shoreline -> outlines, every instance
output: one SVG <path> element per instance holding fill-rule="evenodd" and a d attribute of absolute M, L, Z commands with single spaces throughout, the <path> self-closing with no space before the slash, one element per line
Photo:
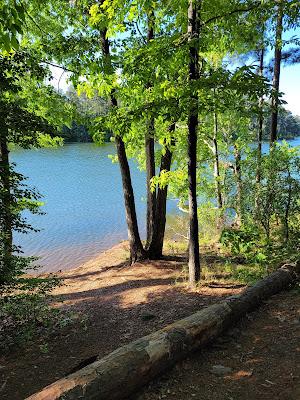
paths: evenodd
<path fill-rule="evenodd" d="M 129 258 L 129 252 L 128 241 L 124 240 L 112 246 L 105 250 L 101 251 L 96 255 L 86 261 L 75 267 L 66 270 L 50 271 L 49 272 L 45 271 L 39 273 L 38 270 L 34 273 L 30 272 L 31 273 L 26 274 L 27 276 L 42 277 L 46 277 L 50 275 L 56 276 L 60 278 L 67 278 L 75 273 L 75 272 L 80 274 L 97 269 L 98 272 L 105 267 L 112 261 L 116 263 L 126 262 Z"/>

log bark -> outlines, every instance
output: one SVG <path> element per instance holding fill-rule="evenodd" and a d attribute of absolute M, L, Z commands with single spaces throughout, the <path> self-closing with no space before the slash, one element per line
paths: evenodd
<path fill-rule="evenodd" d="M 162 329 L 122 347 L 116 350 L 105 357 L 66 377 L 48 386 L 38 393 L 31 395 L 27 400 L 76 400 L 80 399 L 91 400 L 120 400 L 126 398 L 143 385 L 159 374 L 202 346 L 211 341 L 241 317 L 258 306 L 264 300 L 295 283 L 299 276 L 299 264 L 295 266 L 284 266 L 253 286 L 245 290 L 242 294 L 230 297 L 224 301 L 206 308 L 188 317 L 178 321 Z"/>

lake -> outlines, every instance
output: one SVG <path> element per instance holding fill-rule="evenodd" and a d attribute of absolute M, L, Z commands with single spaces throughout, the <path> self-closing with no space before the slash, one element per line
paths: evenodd
<path fill-rule="evenodd" d="M 50 149 L 15 150 L 11 152 L 11 160 L 17 164 L 17 170 L 29 178 L 28 183 L 32 186 L 36 187 L 43 196 L 44 205 L 42 209 L 45 215 L 36 215 L 26 214 L 30 223 L 41 231 L 36 233 L 32 232 L 26 235 L 17 233 L 14 235 L 16 243 L 22 246 L 25 255 L 40 256 L 41 271 L 53 271 L 64 270 L 76 267 L 117 243 L 127 238 L 127 231 L 122 190 L 121 178 L 118 164 L 112 162 L 108 156 L 116 153 L 113 144 L 107 144 L 101 147 L 88 143 L 76 143 Z M 136 206 L 141 236 L 145 238 L 146 193 L 145 174 L 139 170 L 136 163 L 131 161 L 132 180 L 135 192 Z M 176 201 L 168 201 L 168 212 L 176 212 Z"/>
<path fill-rule="evenodd" d="M 25 255 L 34 255 L 40 257 L 41 271 L 53 271 L 64 270 L 76 267 L 117 243 L 128 238 L 125 217 L 121 178 L 118 164 L 112 162 L 108 155 L 115 155 L 115 149 L 113 144 L 107 144 L 101 147 L 88 143 L 75 143 L 52 149 L 14 150 L 11 154 L 11 160 L 17 164 L 17 170 L 29 178 L 27 183 L 36 187 L 43 196 L 43 200 L 45 204 L 42 209 L 46 214 L 41 216 L 28 214 L 28 221 L 35 227 L 41 230 L 37 233 L 21 234 L 15 234 L 15 241 L 22 246 Z M 139 170 L 136 163 L 131 161 L 131 172 L 135 194 L 136 206 L 141 236 L 145 238 L 146 193 L 145 174 Z M 178 212 L 176 200 L 168 200 L 168 213 L 174 213 Z M 294 145 L 300 145 L 300 137 L 289 142 Z M 269 150 L 266 142 L 263 147 L 264 152 Z"/>

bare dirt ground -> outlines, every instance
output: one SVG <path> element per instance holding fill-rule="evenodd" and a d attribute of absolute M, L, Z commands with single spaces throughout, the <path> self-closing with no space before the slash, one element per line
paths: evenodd
<path fill-rule="evenodd" d="M 155 381 L 130 400 L 178 399 L 183 400 L 197 399 L 206 400 L 300 400 L 300 295 L 291 291 L 281 293 L 273 297 L 256 311 L 250 314 L 236 326 L 221 337 L 210 346 L 186 360 L 176 365 L 174 369 L 167 373 L 160 379 Z M 216 366 L 221 366 L 232 370 L 225 370 Z"/>
<path fill-rule="evenodd" d="M 74 312 L 75 322 L 29 344 L 24 349 L 17 348 L 8 354 L 0 356 L 0 399 L 5 400 L 17 400 L 22 399 L 78 368 L 137 338 L 150 333 L 178 319 L 184 317 L 243 289 L 232 285 L 219 285 L 204 286 L 195 291 L 190 290 L 182 281 L 183 277 L 182 270 L 186 263 L 185 256 L 170 257 L 166 260 L 153 262 L 137 263 L 130 267 L 126 261 L 126 244 L 123 243 L 102 254 L 97 258 L 76 269 L 60 274 L 64 279 L 64 285 L 56 289 L 53 294 L 53 302 L 55 306 Z M 138 395 L 138 399 L 147 400 L 167 398 L 190 399 L 266 399 L 296 400 L 300 399 L 298 370 L 300 349 L 299 336 L 299 298 L 288 293 L 284 293 L 273 299 L 258 312 L 249 316 L 238 329 L 220 339 L 217 344 L 178 366 L 171 372 Z M 228 376 L 216 377 L 208 371 L 216 363 L 232 368 L 232 372 Z M 275 397 L 280 391 L 288 397 Z"/>

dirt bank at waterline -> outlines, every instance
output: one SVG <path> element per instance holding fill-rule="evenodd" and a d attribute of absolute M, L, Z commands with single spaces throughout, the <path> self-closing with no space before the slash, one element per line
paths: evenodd
<path fill-rule="evenodd" d="M 15 349 L 7 355 L 0 356 L 1 374 L 0 382 L 1 400 L 20 400 L 67 374 L 79 365 L 92 360 L 96 356 L 102 357 L 120 346 L 163 327 L 179 318 L 185 317 L 206 306 L 220 301 L 226 296 L 240 292 L 243 288 L 225 287 L 202 287 L 196 291 L 192 291 L 182 282 L 183 276 L 182 271 L 187 264 L 185 255 L 172 256 L 167 260 L 138 263 L 130 266 L 126 260 L 128 255 L 127 243 L 123 242 L 76 269 L 59 274 L 64 280 L 63 285 L 53 291 L 53 304 L 74 315 L 74 322 L 61 329 L 57 329 L 48 336 L 40 337 L 22 349 Z"/>

